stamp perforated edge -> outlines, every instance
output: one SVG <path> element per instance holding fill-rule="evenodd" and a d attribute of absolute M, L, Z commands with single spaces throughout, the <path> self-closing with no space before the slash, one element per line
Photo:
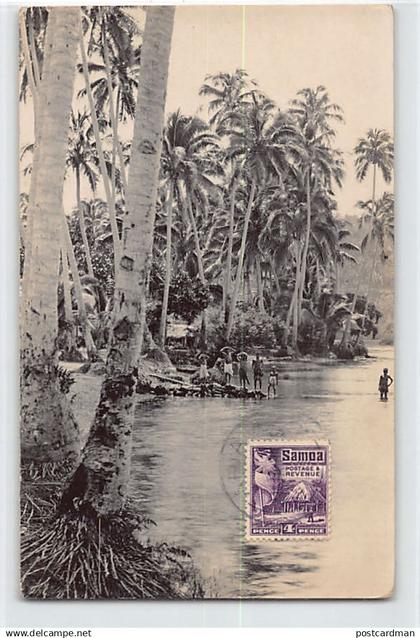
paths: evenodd
<path fill-rule="evenodd" d="M 247 513 L 246 519 L 245 540 L 253 543 L 268 542 L 327 542 L 331 537 L 331 524 L 332 518 L 331 505 L 332 501 L 331 480 L 331 466 L 332 462 L 331 451 L 331 442 L 327 439 L 288 439 L 278 438 L 276 439 L 249 439 L 246 444 L 245 449 L 245 479 L 246 491 L 245 493 Z M 250 530 L 251 517 L 249 514 L 249 510 L 251 499 L 251 462 L 250 451 L 253 446 L 260 446 L 264 447 L 277 446 L 283 446 L 286 445 L 314 445 L 327 447 L 327 456 L 328 460 L 327 469 L 327 534 L 320 536 L 284 536 L 280 535 L 266 536 L 259 536 L 251 535 Z"/>

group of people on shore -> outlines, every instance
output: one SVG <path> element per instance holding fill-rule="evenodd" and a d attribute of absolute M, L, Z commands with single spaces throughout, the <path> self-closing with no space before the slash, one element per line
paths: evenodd
<path fill-rule="evenodd" d="M 229 348 L 224 348 L 221 352 L 221 356 L 217 358 L 214 367 L 218 368 L 223 375 L 223 381 L 225 385 L 231 385 L 234 375 L 234 365 L 232 350 Z M 236 354 L 238 369 L 239 385 L 241 389 L 246 389 L 250 385 L 250 381 L 248 377 L 248 354 L 242 351 Z M 253 374 L 254 390 L 262 391 L 262 383 L 264 375 L 263 362 L 259 354 L 252 360 L 251 370 Z M 277 394 L 278 376 L 277 370 L 273 367 L 269 370 L 268 379 L 267 395 L 269 399 L 271 392 L 275 398 Z M 200 383 L 205 384 L 209 378 L 209 373 L 207 365 L 207 355 L 201 354 L 199 358 L 200 360 L 199 377 Z"/>

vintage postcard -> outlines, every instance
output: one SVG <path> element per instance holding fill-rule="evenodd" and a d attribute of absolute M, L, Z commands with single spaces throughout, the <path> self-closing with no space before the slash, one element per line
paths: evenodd
<path fill-rule="evenodd" d="M 393 14 L 390 6 L 174 5 L 156 6 L 24 6 L 19 13 L 20 222 L 21 446 L 21 590 L 29 599 L 198 599 L 379 598 L 392 595 L 394 579 L 394 253 Z"/>

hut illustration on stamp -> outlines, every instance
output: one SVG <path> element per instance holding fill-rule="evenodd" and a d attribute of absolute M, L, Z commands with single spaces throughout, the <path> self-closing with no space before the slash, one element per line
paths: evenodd
<path fill-rule="evenodd" d="M 329 481 L 330 449 L 328 441 L 295 441 L 275 440 L 265 441 L 258 440 L 249 442 L 247 446 L 247 483 L 248 487 L 247 500 L 247 538 L 251 540 L 311 538 L 326 538 L 330 533 L 329 516 L 329 507 L 330 491 Z"/>

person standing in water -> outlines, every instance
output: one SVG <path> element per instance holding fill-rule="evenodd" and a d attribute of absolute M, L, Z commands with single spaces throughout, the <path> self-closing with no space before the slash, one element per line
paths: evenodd
<path fill-rule="evenodd" d="M 379 384 L 378 388 L 380 395 L 380 399 L 388 400 L 388 395 L 389 387 L 393 384 L 393 379 L 388 373 L 388 368 L 384 368 L 382 374 L 379 379 Z"/>
<path fill-rule="evenodd" d="M 199 376 L 199 380 L 202 385 L 207 383 L 208 377 L 207 359 L 206 355 L 200 355 L 199 359 L 200 361 Z"/>
<path fill-rule="evenodd" d="M 246 390 L 246 386 L 249 385 L 249 381 L 247 373 L 247 357 L 246 353 L 239 353 L 238 357 L 239 359 L 239 379 L 240 387 Z"/>
<path fill-rule="evenodd" d="M 259 384 L 259 388 L 261 391 L 262 387 L 262 376 L 263 378 L 262 362 L 259 354 L 257 354 L 255 359 L 254 359 L 252 364 L 254 379 L 254 390 L 257 390 L 257 384 Z"/>
<path fill-rule="evenodd" d="M 267 397 L 270 398 L 270 394 L 271 390 L 273 391 L 273 395 L 275 398 L 277 389 L 278 381 L 278 374 L 275 368 L 274 367 L 270 369 L 269 377 L 269 381 L 267 393 Z"/>

